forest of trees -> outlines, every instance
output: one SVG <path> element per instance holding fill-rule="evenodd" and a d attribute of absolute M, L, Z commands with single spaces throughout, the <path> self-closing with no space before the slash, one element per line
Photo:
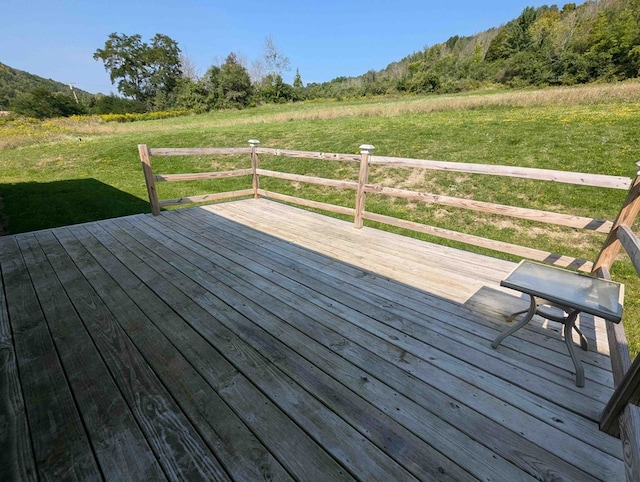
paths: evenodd
<path fill-rule="evenodd" d="M 14 69 L 4 64 L 0 63 L 0 110 L 8 110 L 12 102 L 22 95 L 37 89 L 44 89 L 51 93 L 67 94 L 73 98 L 70 85 L 43 78 L 26 72 Z M 83 102 L 87 102 L 92 95 L 85 91 L 78 89 L 74 89 L 77 97 Z"/>
<path fill-rule="evenodd" d="M 586 2 L 578 6 L 574 3 L 568 3 L 561 7 L 556 6 L 528 7 L 515 19 L 505 25 L 468 37 L 454 36 L 443 43 L 428 47 L 388 66 L 380 71 L 370 71 L 357 78 L 338 78 L 326 83 L 306 85 L 305 97 L 340 97 L 405 93 L 451 93 L 472 90 L 493 84 L 519 88 L 530 86 L 568 85 L 598 81 L 617 81 L 640 76 L 640 0 L 600 0 Z"/>
<path fill-rule="evenodd" d="M 598 81 L 615 81 L 640 77 L 640 0 L 597 0 L 580 4 L 568 3 L 563 6 L 528 7 L 517 18 L 502 26 L 468 37 L 455 36 L 440 44 L 426 47 L 378 71 L 372 70 L 358 77 L 338 77 L 329 82 L 304 84 L 297 69 L 292 85 L 285 83 L 281 75 L 290 70 L 289 59 L 279 50 L 270 36 L 265 39 L 263 55 L 248 67 L 243 59 L 231 51 L 222 64 L 210 66 L 201 77 L 188 58 L 183 55 L 176 41 L 159 33 L 146 44 L 139 35 L 110 34 L 103 48 L 95 50 L 94 59 L 102 62 L 122 97 L 82 95 L 73 107 L 68 89 L 50 88 L 50 96 L 44 95 L 43 84 L 27 89 L 33 79 L 22 78 L 22 95 L 16 86 L 0 88 L 0 110 L 9 108 L 30 116 L 51 116 L 52 110 L 37 108 L 39 104 L 49 102 L 57 106 L 57 116 L 79 111 L 87 113 L 117 113 L 177 109 L 201 112 L 226 108 L 242 108 L 263 103 L 277 103 L 319 98 L 341 98 L 393 94 L 436 94 L 468 91 L 494 85 L 517 88 L 532 86 L 570 85 Z M 0 87 L 9 74 L 0 63 Z"/>

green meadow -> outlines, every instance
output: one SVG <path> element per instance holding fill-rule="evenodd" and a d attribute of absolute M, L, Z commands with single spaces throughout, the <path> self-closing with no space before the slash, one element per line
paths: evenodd
<path fill-rule="evenodd" d="M 542 168 L 635 177 L 640 159 L 640 82 L 525 91 L 494 91 L 452 96 L 380 98 L 262 106 L 258 108 L 126 123 L 107 122 L 95 116 L 43 121 L 0 119 L 0 191 L 4 231 L 10 234 L 150 211 L 136 145 L 155 147 L 246 147 L 248 139 L 259 139 L 262 147 L 357 154 L 361 144 L 374 144 L 374 155 Z M 613 220 L 627 194 L 623 191 L 505 178 L 404 169 L 372 167 L 370 182 L 420 191 Z M 438 206 L 368 195 L 367 210 L 594 261 L 605 235 Z M 640 351 L 640 281 L 627 257 L 621 254 L 612 271 L 614 279 L 627 284 L 624 321 L 633 354 Z M 338 179 L 357 180 L 358 164 L 262 156 L 260 162 L 263 168 Z M 249 156 L 152 158 L 157 173 L 198 172 L 251 166 Z M 353 207 L 354 192 L 263 178 L 260 187 L 296 196 Z M 166 183 L 158 185 L 160 199 L 249 188 L 250 178 L 200 182 Z M 446 241 L 450 245 L 511 259 L 507 256 Z M 416 233 L 402 233 L 444 243 Z"/>

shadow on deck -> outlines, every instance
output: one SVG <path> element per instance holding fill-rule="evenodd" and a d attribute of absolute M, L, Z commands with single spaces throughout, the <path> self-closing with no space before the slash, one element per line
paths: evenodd
<path fill-rule="evenodd" d="M 140 215 L 0 238 L 2 280 L 0 322 L 3 433 L 0 448 L 0 479 L 61 478 L 123 480 L 155 479 L 254 480 L 474 480 L 623 480 L 620 441 L 599 431 L 596 420 L 613 390 L 606 337 L 601 320 L 586 316 L 579 323 L 590 341 L 591 351 L 581 353 L 587 381 L 584 389 L 575 387 L 571 364 L 557 327 L 539 320 L 506 340 L 497 351 L 489 343 L 505 325 L 505 317 L 528 303 L 498 284 L 515 264 L 370 229 L 354 230 L 349 223 L 265 200 L 248 200 L 166 212 L 158 217 Z"/>

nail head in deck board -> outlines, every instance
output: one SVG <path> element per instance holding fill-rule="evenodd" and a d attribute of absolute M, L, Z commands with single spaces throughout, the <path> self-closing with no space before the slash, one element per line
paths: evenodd
<path fill-rule="evenodd" d="M 165 477 L 127 405 L 117 388 L 86 330 L 36 240 L 32 235 L 20 238 L 23 257 L 61 359 L 103 476 L 108 480 L 140 479 L 161 480 Z"/>
<path fill-rule="evenodd" d="M 59 279 L 65 286 L 68 295 L 93 336 L 94 341 L 113 374 L 115 380 L 131 408 L 165 472 L 169 478 L 206 478 L 212 480 L 224 480 L 228 478 L 212 459 L 209 451 L 187 419 L 150 368 L 111 313 L 80 271 L 82 267 L 91 270 L 94 265 L 91 257 L 84 253 L 72 259 L 52 232 L 39 232 L 36 236 L 44 251 L 49 255 L 49 259 Z M 57 231 L 57 235 L 64 236 L 66 227 Z M 183 447 L 190 447 L 184 452 Z"/>
<path fill-rule="evenodd" d="M 0 480 L 15 481 L 37 480 L 36 464 L 29 435 L 25 404 L 21 389 L 16 357 L 5 295 L 5 290 L 2 273 L 2 261 L 0 258 L 0 428 Z M 5 250 L 5 242 L 0 238 L 0 253 Z"/>
<path fill-rule="evenodd" d="M 18 247 L 17 239 L 13 237 L 2 243 L 4 248 L 0 253 L 7 300 L 9 317 L 12 321 L 17 360 L 36 460 L 38 475 L 42 479 L 57 480 L 64 478 L 71 480 L 99 480 L 101 476 L 57 354 Z"/>

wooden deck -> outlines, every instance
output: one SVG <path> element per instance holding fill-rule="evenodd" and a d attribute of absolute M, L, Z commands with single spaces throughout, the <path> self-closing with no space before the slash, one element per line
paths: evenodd
<path fill-rule="evenodd" d="M 352 224 L 266 200 L 245 200 L 163 213 L 160 217 L 141 215 L 0 238 L 0 390 L 0 480 L 163 480 L 424 480 L 624 480 L 620 441 L 598 431 L 596 420 L 613 390 L 603 322 L 588 316 L 579 321 L 591 344 L 590 352 L 579 352 L 585 364 L 586 388 L 575 387 L 572 364 L 556 325 L 537 320 L 492 351 L 490 345 L 509 313 L 529 306 L 527 301 L 498 285 L 514 264 L 366 228 L 357 231 Z"/>

